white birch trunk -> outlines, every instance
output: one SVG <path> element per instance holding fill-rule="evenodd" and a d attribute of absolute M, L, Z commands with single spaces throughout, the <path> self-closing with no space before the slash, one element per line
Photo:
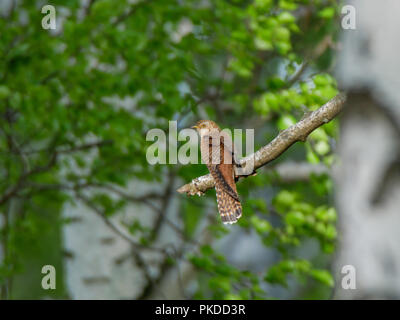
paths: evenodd
<path fill-rule="evenodd" d="M 140 296 L 148 282 L 145 277 L 142 269 L 135 260 L 130 243 L 117 234 L 107 226 L 102 218 L 82 203 L 75 207 L 69 205 L 64 208 L 64 216 L 73 220 L 70 224 L 65 225 L 63 232 L 64 236 L 64 246 L 67 253 L 65 260 L 65 275 L 66 283 L 69 294 L 72 299 L 134 299 Z M 151 227 L 155 218 L 154 211 L 145 205 L 137 204 L 130 204 L 122 213 L 118 213 L 110 219 L 127 233 L 129 233 L 121 223 L 123 221 L 128 223 L 137 218 L 142 225 Z M 160 234 L 154 246 L 160 247 L 168 243 L 176 245 L 180 241 L 175 232 L 165 225 L 160 229 Z M 143 256 L 152 276 L 157 276 L 161 259 L 160 253 L 146 252 Z M 162 185 L 140 183 L 140 191 L 133 181 L 129 190 L 130 194 L 140 195 L 139 192 L 144 194 L 148 191 L 162 191 Z M 177 211 L 175 200 L 174 199 L 165 213 L 171 220 Z"/>
<path fill-rule="evenodd" d="M 399 33 L 400 27 L 400 2 L 395 0 L 385 1 L 360 0 L 349 2 L 356 8 L 356 30 L 343 30 L 342 52 L 339 61 L 338 75 L 339 81 L 349 93 L 345 111 L 342 118 L 339 146 L 341 165 L 336 173 L 336 198 L 339 214 L 339 249 L 335 263 L 336 285 L 335 297 L 340 299 L 371 298 L 400 298 L 400 125 L 400 63 L 399 59 L 400 41 Z M 346 289 L 341 285 L 345 275 L 340 272 L 345 264 L 355 267 L 355 289 Z"/>

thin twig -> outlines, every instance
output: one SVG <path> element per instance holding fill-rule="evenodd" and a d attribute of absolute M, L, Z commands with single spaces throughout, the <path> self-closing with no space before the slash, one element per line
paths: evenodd
<path fill-rule="evenodd" d="M 151 247 L 146 245 L 143 245 L 139 243 L 132 237 L 121 229 L 118 225 L 114 223 L 106 216 L 104 212 L 100 210 L 97 206 L 92 203 L 89 198 L 81 194 L 76 193 L 76 197 L 82 201 L 86 205 L 96 213 L 112 231 L 125 240 L 131 245 L 137 249 L 141 249 L 145 250 L 161 252 L 162 253 L 166 253 L 166 249 L 164 248 Z"/>

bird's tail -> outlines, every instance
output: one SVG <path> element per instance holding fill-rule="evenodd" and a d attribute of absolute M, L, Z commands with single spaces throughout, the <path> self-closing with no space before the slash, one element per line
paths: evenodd
<path fill-rule="evenodd" d="M 234 198 L 219 188 L 216 188 L 217 202 L 218 206 L 218 210 L 220 214 L 222 222 L 225 224 L 231 224 L 236 223 L 242 214 L 242 207 L 240 201 Z"/>

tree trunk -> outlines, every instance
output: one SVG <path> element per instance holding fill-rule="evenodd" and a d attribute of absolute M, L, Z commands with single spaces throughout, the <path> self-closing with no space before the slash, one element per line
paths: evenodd
<path fill-rule="evenodd" d="M 64 245 L 66 253 L 65 264 L 65 278 L 69 294 L 72 299 L 135 299 L 143 296 L 145 290 L 149 290 L 149 278 L 157 278 L 162 262 L 162 258 L 159 253 L 139 250 L 133 247 L 130 242 L 111 229 L 104 219 L 83 203 L 79 203 L 76 207 L 69 205 L 64 208 L 64 216 L 72 221 L 64 227 Z M 156 217 L 154 210 L 143 204 L 129 204 L 124 211 L 109 218 L 111 222 L 129 235 L 129 231 L 120 222 L 131 224 L 135 218 L 143 225 L 152 228 Z M 154 244 L 155 247 L 161 247 L 167 243 L 179 244 L 180 240 L 174 231 L 164 224 L 161 228 Z M 139 192 L 162 192 L 163 186 L 159 184 L 147 184 L 140 182 L 140 190 L 134 187 L 134 181 L 127 192 L 140 196 Z M 175 199 L 173 200 L 163 213 L 171 219 L 178 210 Z M 133 239 L 139 243 L 138 239 L 132 236 Z"/>
<path fill-rule="evenodd" d="M 400 84 L 398 74 L 400 67 L 398 56 L 400 48 L 400 39 L 398 35 L 400 24 L 398 17 L 400 10 L 400 2 L 395 0 L 382 2 L 367 0 L 351 1 L 356 10 L 356 30 L 343 30 L 342 52 L 340 56 L 338 70 L 339 81 L 348 92 L 348 98 L 341 122 L 339 153 L 341 163 L 335 175 L 336 181 L 336 200 L 339 213 L 339 246 L 334 271 L 336 275 L 336 284 L 335 297 L 339 299 L 388 298 L 400 299 L 400 124 Z M 343 267 L 347 265 L 354 267 L 355 288 L 348 288 L 344 283 L 349 273 Z"/>

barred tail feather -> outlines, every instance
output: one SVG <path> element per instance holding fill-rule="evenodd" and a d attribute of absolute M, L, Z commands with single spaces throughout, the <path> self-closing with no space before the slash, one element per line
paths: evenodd
<path fill-rule="evenodd" d="M 217 202 L 218 206 L 218 210 L 220 214 L 222 222 L 225 224 L 231 224 L 236 223 L 242 214 L 242 207 L 240 201 L 231 197 L 228 193 L 224 192 L 224 190 L 220 188 L 216 188 Z"/>

